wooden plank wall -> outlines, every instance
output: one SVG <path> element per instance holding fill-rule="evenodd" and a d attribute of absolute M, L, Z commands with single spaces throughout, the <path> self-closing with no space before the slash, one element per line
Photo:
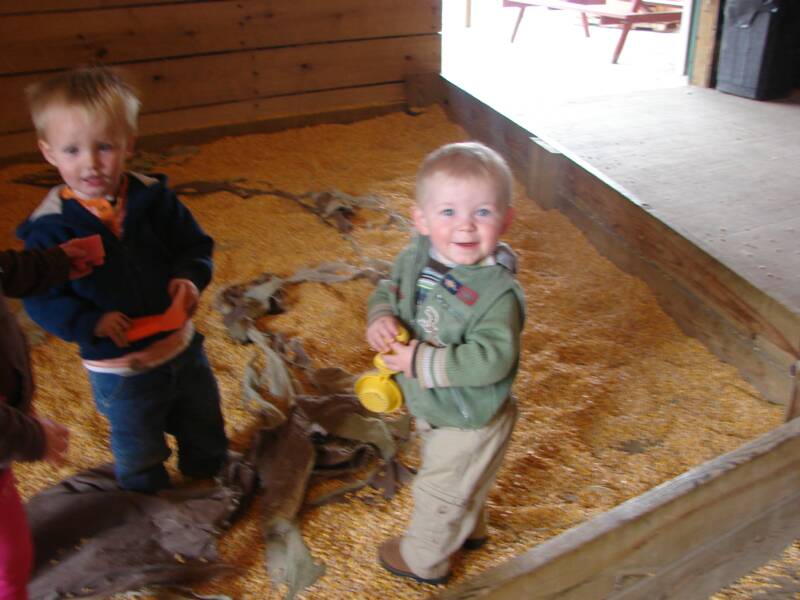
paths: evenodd
<path fill-rule="evenodd" d="M 24 98 L 25 86 L 62 69 L 95 62 L 120 67 L 141 92 L 143 107 L 140 134 L 149 135 L 241 124 L 306 114 L 310 115 L 363 107 L 403 103 L 403 81 L 409 73 L 440 72 L 441 0 L 327 0 L 323 3 L 288 0 L 46 0 L 24 3 L 13 0 L 0 0 L 0 27 L 3 49 L 0 58 L 0 157 L 33 151 L 35 146 Z"/>

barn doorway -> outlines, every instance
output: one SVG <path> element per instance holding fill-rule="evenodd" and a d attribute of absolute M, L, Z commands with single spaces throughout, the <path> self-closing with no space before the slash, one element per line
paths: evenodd
<path fill-rule="evenodd" d="M 568 102 L 581 102 L 592 98 L 645 90 L 688 85 L 685 70 L 689 15 L 684 13 L 682 24 L 637 26 L 630 31 L 616 65 L 610 62 L 621 33 L 618 25 L 602 25 L 599 18 L 588 15 L 589 38 L 585 34 L 580 12 L 576 10 L 553 10 L 539 6 L 528 7 L 519 25 L 515 40 L 510 41 L 520 12 L 518 8 L 504 5 L 503 0 L 443 0 L 442 31 L 442 73 L 445 78 L 518 123 L 523 124 L 539 109 L 552 107 Z M 605 0 L 609 4 L 627 0 Z"/>

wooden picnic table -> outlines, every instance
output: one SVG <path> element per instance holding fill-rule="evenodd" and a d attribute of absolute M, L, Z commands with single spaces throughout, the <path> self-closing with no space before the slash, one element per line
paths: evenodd
<path fill-rule="evenodd" d="M 630 30 L 634 24 L 680 23 L 682 16 L 682 0 L 633 0 L 629 9 L 615 5 L 606 5 L 606 0 L 503 0 L 503 6 L 520 9 L 511 38 L 513 43 L 525 12 L 528 7 L 541 7 L 557 10 L 571 10 L 580 12 L 583 27 L 586 37 L 590 36 L 588 24 L 588 15 L 599 17 L 601 24 L 618 24 L 622 25 L 620 37 L 615 47 L 611 62 L 616 64 L 621 53 Z M 656 11 L 648 10 L 657 5 L 669 6 L 672 10 Z"/>

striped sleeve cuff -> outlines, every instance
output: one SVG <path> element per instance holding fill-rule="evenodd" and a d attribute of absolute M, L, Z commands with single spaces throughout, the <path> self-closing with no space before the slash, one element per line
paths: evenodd
<path fill-rule="evenodd" d="M 380 317 L 387 316 L 394 316 L 391 304 L 387 303 L 379 303 L 372 306 L 368 309 L 367 318 L 367 323 L 370 324 Z"/>
<path fill-rule="evenodd" d="M 413 367 L 419 384 L 422 388 L 427 388 L 450 387 L 451 385 L 446 372 L 446 348 L 438 348 L 426 343 L 420 343 L 415 350 L 414 361 Z"/>

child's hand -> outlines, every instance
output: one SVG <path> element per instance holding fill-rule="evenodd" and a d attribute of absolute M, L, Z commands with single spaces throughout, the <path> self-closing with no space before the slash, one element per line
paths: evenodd
<path fill-rule="evenodd" d="M 60 245 L 60 247 L 70 260 L 69 279 L 77 279 L 86 276 L 92 271 L 93 265 L 88 262 L 88 254 L 77 239 L 72 239 Z"/>
<path fill-rule="evenodd" d="M 387 315 L 379 318 L 372 322 L 367 328 L 366 337 L 369 344 L 372 349 L 380 352 L 386 352 L 390 351 L 390 345 L 396 338 L 400 330 L 400 325 L 397 319 L 393 316 Z"/>
<path fill-rule="evenodd" d="M 43 460 L 55 465 L 64 465 L 69 441 L 69 430 L 61 424 L 42 417 L 39 421 L 44 431 L 45 441 L 45 453 Z"/>
<path fill-rule="evenodd" d="M 127 336 L 127 332 L 131 325 L 131 319 L 122 313 L 114 311 L 103 314 L 95 326 L 94 334 L 98 337 L 110 337 L 115 344 L 119 347 L 127 347 L 129 343 Z"/>
<path fill-rule="evenodd" d="M 382 355 L 383 360 L 387 367 L 393 371 L 402 372 L 407 378 L 413 378 L 412 368 L 412 364 L 416 346 L 419 342 L 415 339 L 411 339 L 407 345 L 396 341 L 390 343 L 390 352 Z"/>
<path fill-rule="evenodd" d="M 199 296 L 199 292 L 196 286 L 191 280 L 187 279 L 176 278 L 171 280 L 168 285 L 168 292 L 171 298 L 175 297 L 180 289 L 184 287 L 184 310 L 189 318 L 193 315 L 197 308 Z"/>

